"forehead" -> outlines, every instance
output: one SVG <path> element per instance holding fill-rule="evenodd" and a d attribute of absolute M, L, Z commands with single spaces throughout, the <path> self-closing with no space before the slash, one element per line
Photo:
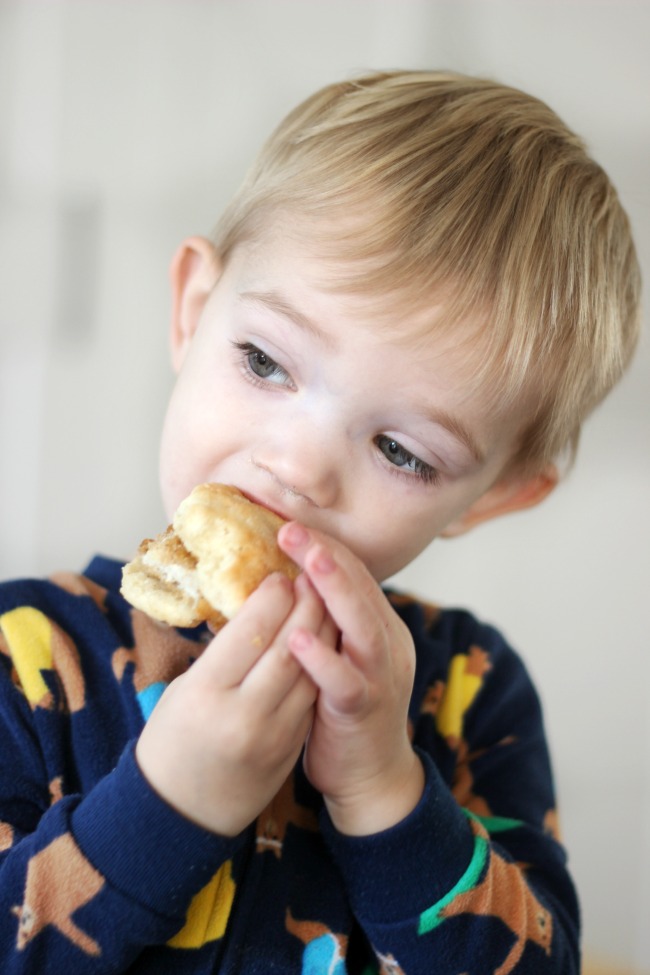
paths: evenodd
<path fill-rule="evenodd" d="M 391 264 L 390 255 L 381 257 L 357 256 L 345 233 L 345 227 L 338 227 L 338 234 L 329 228 L 322 230 L 322 220 L 315 224 L 319 231 L 308 232 L 304 220 L 295 223 L 284 218 L 251 240 L 239 245 L 232 254 L 243 288 L 268 293 L 279 291 L 278 284 L 282 283 L 282 290 L 298 294 L 305 291 L 312 303 L 320 297 L 339 304 L 360 323 L 372 323 L 373 329 L 384 332 L 394 342 L 421 344 L 445 331 L 454 332 L 459 340 L 470 333 L 477 339 L 485 316 L 481 312 L 459 307 L 453 295 L 458 291 L 450 283 L 415 283 L 402 278 L 396 280 L 383 271 Z"/>
<path fill-rule="evenodd" d="M 236 290 L 243 299 L 292 319 L 327 341 L 337 318 L 373 337 L 374 350 L 382 347 L 399 352 L 401 363 L 410 358 L 416 371 L 444 355 L 448 368 L 471 379 L 474 391 L 485 386 L 487 391 L 505 384 L 498 377 L 500 357 L 492 346 L 487 311 L 469 304 L 466 309 L 455 299 L 457 289 L 443 285 L 415 290 L 411 287 L 377 281 L 361 259 L 356 261 L 341 255 L 333 237 L 321 234 L 309 235 L 301 227 L 284 223 L 236 249 L 232 256 Z"/>
<path fill-rule="evenodd" d="M 399 400 L 405 410 L 425 421 L 431 419 L 456 432 L 478 461 L 489 452 L 490 442 L 516 439 L 522 416 L 502 394 L 503 386 L 490 363 L 484 318 L 450 314 L 445 294 L 431 295 L 428 302 L 415 303 L 407 291 L 394 290 L 387 294 L 340 286 L 342 261 L 335 255 L 322 253 L 312 242 L 288 233 L 270 235 L 234 252 L 231 270 L 235 299 L 244 310 L 278 321 L 282 329 L 295 328 L 315 342 L 307 348 L 351 361 L 346 375 L 350 383 L 366 389 L 374 404 L 378 388 L 386 402 Z"/>

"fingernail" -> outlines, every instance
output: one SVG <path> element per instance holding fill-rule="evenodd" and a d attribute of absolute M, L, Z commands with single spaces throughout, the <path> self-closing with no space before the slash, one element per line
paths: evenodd
<path fill-rule="evenodd" d="M 297 547 L 305 545 L 309 539 L 309 535 L 306 529 L 298 523 L 293 522 L 282 527 L 282 538 L 285 543 L 293 547 Z"/>
<path fill-rule="evenodd" d="M 308 650 L 311 645 L 313 637 L 309 631 L 298 629 L 292 632 L 289 637 L 289 644 L 291 649 L 297 652 L 299 652 Z"/>

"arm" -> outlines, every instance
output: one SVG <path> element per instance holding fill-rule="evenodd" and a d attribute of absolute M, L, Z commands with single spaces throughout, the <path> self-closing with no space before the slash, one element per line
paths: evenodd
<path fill-rule="evenodd" d="M 221 836 L 235 836 L 248 826 L 274 797 L 296 763 L 310 728 L 316 694 L 314 685 L 292 657 L 287 646 L 288 633 L 297 625 L 312 628 L 328 643 L 323 606 L 304 575 L 293 584 L 286 577 L 276 573 L 265 580 L 236 615 L 217 635 L 190 669 L 167 688 L 140 736 L 136 754 L 141 770 L 156 791 L 188 819 Z"/>
<path fill-rule="evenodd" d="M 404 755 L 410 687 L 394 692 L 402 674 L 412 671 L 393 609 L 359 563 L 340 545 L 314 533 L 292 546 L 292 532 L 284 529 L 281 538 L 288 552 L 302 564 L 342 632 L 340 654 L 334 656 L 314 638 L 295 637 L 296 654 L 320 688 L 316 718 L 307 749 L 306 770 L 318 788 L 324 786 L 328 816 L 323 829 L 344 877 L 354 912 L 378 956 L 410 973 L 427 973 L 447 959 L 450 971 L 479 970 L 567 974 L 578 969 L 577 910 L 560 845 L 540 828 L 544 810 L 534 810 L 539 797 L 550 790 L 548 763 L 538 709 L 531 708 L 531 684 L 519 674 L 514 683 L 495 666 L 472 705 L 474 735 L 468 745 L 475 775 L 473 792 L 490 794 L 491 782 L 498 782 L 500 795 L 527 795 L 523 802 L 493 810 L 499 817 L 479 819 L 460 808 L 428 747 L 437 736 L 431 715 L 415 750 L 409 746 L 425 776 L 418 789 L 415 772 L 406 787 L 400 770 L 413 768 L 412 758 L 395 767 L 393 755 Z M 399 745 L 389 747 L 382 735 L 389 728 Z M 402 806 L 402 816 L 393 819 L 390 812 L 393 801 Z M 367 801 L 383 794 L 389 800 L 368 808 Z M 367 702 L 385 703 L 380 717 Z M 518 739 L 510 750 L 501 746 L 508 736 Z M 364 778 L 364 753 L 368 758 L 369 779 Z M 387 658 L 384 639 L 387 634 L 392 649 Z"/>
<path fill-rule="evenodd" d="M 211 894 L 219 915 L 211 914 L 211 935 L 217 920 L 222 934 L 234 895 L 243 829 L 274 794 L 301 747 L 310 722 L 315 690 L 281 642 L 286 619 L 315 627 L 325 617 L 322 605 L 305 579 L 294 588 L 277 578 L 256 594 L 233 627 L 225 628 L 189 670 L 168 688 L 141 735 L 143 761 L 136 757 L 136 741 L 127 746 L 114 770 L 100 778 L 93 766 L 105 767 L 102 734 L 120 726 L 120 711 L 95 723 L 84 702 L 82 671 L 66 669 L 69 715 L 57 691 L 52 699 L 45 684 L 57 680 L 49 652 L 54 626 L 45 614 L 29 606 L 0 615 L 0 732 L 4 746 L 0 753 L 0 965 L 8 975 L 44 970 L 110 974 L 137 969 L 139 955 L 147 945 L 193 946 L 183 937 L 186 916 L 193 898 Z M 197 783 L 218 786 L 218 795 L 207 800 L 212 820 L 206 822 L 206 804 Z M 104 712 L 117 704 L 114 696 L 105 701 L 95 685 L 92 695 Z M 74 644 L 56 627 L 57 638 L 75 656 Z M 174 774 L 152 785 L 160 765 Z M 278 711 L 267 722 L 262 706 Z M 88 625 L 101 628 L 104 623 L 100 615 Z M 167 965 L 176 970 L 173 951 Z M 160 763 L 150 769 L 150 754 Z M 223 706 L 222 721 L 213 720 Z M 235 879 L 229 871 L 234 859 Z"/>
<path fill-rule="evenodd" d="M 237 843 L 213 836 L 182 819 L 153 793 L 136 765 L 130 744 L 115 769 L 84 796 L 71 794 L 51 802 L 46 769 L 29 708 L 3 672 L 0 678 L 0 731 L 4 745 L 0 769 L 0 819 L 2 823 L 2 851 L 0 855 L 0 969 L 8 975 L 21 975 L 38 971 L 89 973 L 116 973 L 126 971 L 147 944 L 163 944 L 182 927 L 190 900 L 227 858 L 235 854 Z"/>

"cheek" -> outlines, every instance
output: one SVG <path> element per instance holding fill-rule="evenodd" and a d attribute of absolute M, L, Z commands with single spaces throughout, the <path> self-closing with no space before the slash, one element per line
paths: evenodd
<path fill-rule="evenodd" d="M 252 434 L 260 429 L 259 416 L 250 414 L 245 401 L 229 376 L 213 374 L 206 376 L 203 370 L 197 369 L 190 372 L 185 370 L 178 378 L 171 397 L 163 427 L 160 449 L 160 482 L 163 501 L 168 517 L 172 516 L 181 500 L 200 482 L 233 478 L 232 464 L 250 454 Z"/>
<path fill-rule="evenodd" d="M 162 496 L 167 514 L 171 517 L 178 504 L 203 477 L 202 473 L 210 453 L 211 433 L 210 411 L 199 393 L 199 387 L 187 382 L 182 375 L 177 381 L 171 396 L 163 426 L 160 447 L 160 475 Z"/>
<path fill-rule="evenodd" d="M 382 582 L 402 569 L 426 548 L 439 532 L 440 518 L 429 508 L 422 510 L 420 506 L 410 511 L 408 517 L 404 517 L 404 498 L 396 500 L 393 511 L 390 505 L 385 503 L 377 510 L 377 516 L 364 522 L 363 531 L 347 543 L 366 565 L 373 576 L 378 582 Z"/>
<path fill-rule="evenodd" d="M 169 405 L 163 426 L 160 446 L 159 463 L 159 472 L 161 495 L 167 518 L 171 521 L 173 515 L 179 502 L 183 496 L 187 466 L 180 436 L 180 426 L 174 409 L 173 399 Z"/>

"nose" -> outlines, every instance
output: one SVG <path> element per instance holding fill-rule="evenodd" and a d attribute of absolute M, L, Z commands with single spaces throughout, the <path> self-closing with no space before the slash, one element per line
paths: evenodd
<path fill-rule="evenodd" d="M 290 495 L 319 508 L 331 508 L 337 503 L 342 484 L 342 470 L 338 463 L 341 447 L 337 448 L 331 435 L 327 435 L 313 423 L 304 422 L 300 424 L 294 424 L 258 445 L 251 458 L 254 465 L 271 476 L 276 486 L 284 495 Z"/>

